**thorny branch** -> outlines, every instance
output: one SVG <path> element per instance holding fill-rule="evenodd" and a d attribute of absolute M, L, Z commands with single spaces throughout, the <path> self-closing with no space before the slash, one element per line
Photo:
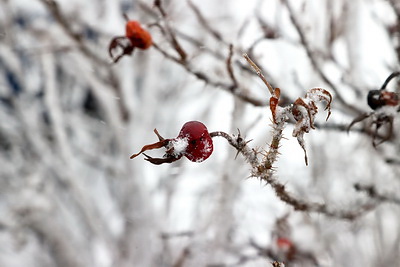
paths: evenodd
<path fill-rule="evenodd" d="M 331 217 L 353 220 L 373 209 L 376 205 L 369 203 L 363 204 L 348 210 L 333 209 L 325 204 L 319 203 L 314 203 L 301 200 L 291 194 L 287 189 L 285 185 L 276 180 L 273 176 L 273 170 L 266 171 L 266 165 L 272 165 L 273 162 L 268 162 L 268 160 L 260 161 L 259 156 L 260 152 L 253 149 L 248 146 L 249 141 L 244 140 L 241 135 L 233 136 L 221 131 L 216 132 L 211 132 L 210 137 L 222 137 L 226 139 L 230 145 L 236 149 L 252 167 L 252 176 L 264 181 L 273 188 L 278 198 L 298 211 L 320 213 L 324 214 Z M 267 154 L 272 152 L 270 150 Z"/>
<path fill-rule="evenodd" d="M 309 203 L 292 196 L 287 190 L 284 185 L 280 183 L 273 177 L 274 171 L 273 165 L 278 157 L 279 153 L 278 151 L 282 134 L 287 118 L 277 118 L 276 114 L 280 112 L 286 113 L 291 112 L 295 115 L 295 119 L 300 125 L 298 131 L 295 135 L 298 139 L 299 143 L 306 153 L 304 142 L 302 138 L 303 134 L 314 128 L 313 123 L 313 117 L 317 112 L 317 108 L 313 102 L 315 97 L 312 97 L 306 101 L 300 98 L 295 102 L 295 105 L 284 108 L 279 107 L 278 104 L 280 93 L 280 89 L 274 89 L 264 76 L 261 70 L 253 60 L 245 53 L 244 57 L 251 67 L 264 83 L 272 96 L 270 100 L 270 106 L 274 119 L 274 134 L 268 151 L 266 151 L 262 160 L 258 159 L 259 152 L 248 147 L 246 141 L 241 138 L 240 133 L 237 137 L 231 136 L 223 132 L 214 132 L 209 134 L 213 137 L 219 136 L 225 138 L 231 146 L 235 147 L 239 153 L 243 155 L 248 163 L 252 166 L 252 176 L 257 177 L 271 185 L 277 195 L 281 200 L 290 205 L 296 210 L 323 213 L 329 216 L 351 219 L 355 218 L 371 208 L 370 204 L 363 205 L 359 209 L 348 211 L 333 210 L 329 208 L 324 204 L 316 203 Z M 266 104 L 258 99 L 254 99 L 243 93 L 245 90 L 236 90 L 239 86 L 233 70 L 232 62 L 233 52 L 233 45 L 229 45 L 229 54 L 226 60 L 227 71 L 232 83 L 231 84 L 214 81 L 205 73 L 193 69 L 188 59 L 188 54 L 177 40 L 174 30 L 169 25 L 166 20 L 167 14 L 162 5 L 161 0 L 155 0 L 154 5 L 158 10 L 164 21 L 164 26 L 158 23 L 154 23 L 164 34 L 168 36 L 173 49 L 178 53 L 179 57 L 172 55 L 161 47 L 158 43 L 154 43 L 154 47 L 167 58 L 179 64 L 183 67 L 190 73 L 210 85 L 222 88 L 231 92 L 236 96 L 246 101 L 258 106 L 263 106 Z M 326 90 L 319 88 L 314 88 L 309 92 L 318 92 L 316 95 L 317 100 L 323 100 L 327 101 L 327 110 L 330 106 L 331 96 Z M 298 28 L 302 42 L 306 49 L 315 68 L 319 69 L 316 61 L 299 26 Z M 192 3 L 192 8 L 197 14 L 199 20 L 204 19 L 198 9 Z M 321 72 L 320 74 L 332 88 L 336 89 L 327 77 Z M 293 24 L 297 22 L 292 14 Z M 306 116 L 302 110 L 302 108 L 306 110 Z M 306 165 L 307 163 L 307 155 L 305 154 Z M 214 36 L 218 39 L 218 34 Z M 306 97 L 310 97 L 307 93 Z M 307 121 L 306 125 L 303 121 Z"/>
<path fill-rule="evenodd" d="M 330 113 L 330 105 L 332 98 L 327 90 L 320 88 L 314 88 L 309 91 L 306 96 L 306 103 L 302 98 L 298 98 L 293 105 L 283 108 L 279 106 L 280 89 L 272 87 L 265 78 L 256 64 L 245 54 L 245 58 L 263 81 L 271 93 L 270 103 L 270 107 L 273 117 L 273 135 L 269 150 L 265 152 L 262 160 L 259 159 L 259 152 L 248 147 L 248 142 L 243 139 L 240 134 L 236 137 L 223 132 L 214 132 L 210 133 L 211 138 L 217 136 L 225 138 L 231 146 L 235 147 L 239 153 L 243 155 L 245 159 L 252 167 L 251 175 L 264 181 L 273 188 L 278 198 L 291 206 L 296 210 L 310 212 L 322 213 L 328 216 L 342 218 L 352 220 L 356 218 L 375 207 L 375 205 L 368 203 L 361 205 L 356 209 L 348 210 L 333 210 L 325 204 L 319 203 L 312 203 L 301 200 L 293 196 L 287 191 L 286 186 L 275 179 L 273 165 L 278 157 L 280 142 L 283 136 L 282 132 L 288 119 L 287 112 L 292 112 L 298 124 L 294 131 L 293 135 L 297 137 L 300 145 L 306 152 L 302 135 L 313 128 L 314 115 L 318 112 L 314 100 L 323 100 L 327 102 L 328 120 Z M 305 156 L 306 162 L 307 165 L 307 156 Z"/>

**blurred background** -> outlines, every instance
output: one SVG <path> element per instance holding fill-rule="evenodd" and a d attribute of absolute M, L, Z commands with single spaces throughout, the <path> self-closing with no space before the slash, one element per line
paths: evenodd
<path fill-rule="evenodd" d="M 397 266 L 400 261 L 400 194 L 400 149 L 398 112 L 392 113 L 393 129 L 379 134 L 390 134 L 390 139 L 375 148 L 372 143 L 373 133 L 372 117 L 354 125 L 349 133 L 345 129 L 359 115 L 372 112 L 365 99 L 369 90 L 378 89 L 392 72 L 399 70 L 400 48 L 400 3 L 395 0 L 301 0 L 221 0 L 161 1 L 141 0 L 30 0 L 0 0 L 0 266 L 10 267 L 167 266 L 272 266 L 273 261 L 284 262 L 288 266 Z M 317 129 L 304 136 L 310 165 L 305 165 L 303 151 L 292 134 L 293 122 L 286 126 L 274 177 L 296 198 L 306 202 L 324 203 L 332 210 L 361 212 L 352 220 L 311 212 L 302 212 L 281 201 L 270 186 L 251 176 L 251 167 L 224 138 L 214 138 L 214 152 L 204 163 L 193 163 L 184 158 L 174 163 L 157 166 L 143 160 L 143 155 L 131 160 L 130 156 L 146 144 L 157 142 L 154 127 L 166 138 L 176 137 L 185 121 L 201 120 L 210 131 L 224 131 L 251 140 L 249 146 L 260 151 L 267 150 L 271 139 L 271 114 L 268 107 L 269 91 L 241 56 L 246 52 L 261 67 L 271 85 L 281 88 L 283 106 L 288 105 L 314 87 L 323 87 L 333 94 L 332 115 L 327 123 L 324 113 L 317 115 Z M 114 65 L 107 52 L 111 38 L 125 34 L 124 12 L 129 18 L 140 21 L 151 34 L 155 45 L 147 50 L 137 50 Z M 187 57 L 184 61 L 173 43 L 175 37 Z M 398 83 L 395 78 L 388 86 L 389 91 L 398 92 Z M 162 151 L 151 151 L 152 156 L 162 156 Z M 368 190 L 357 190 L 357 185 L 368 186 Z M 233 79 L 228 67 L 232 67 Z"/>

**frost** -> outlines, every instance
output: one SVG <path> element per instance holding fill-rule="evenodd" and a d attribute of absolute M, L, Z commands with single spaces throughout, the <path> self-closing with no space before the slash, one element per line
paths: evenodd
<path fill-rule="evenodd" d="M 297 112 L 294 116 L 297 122 L 296 123 L 293 132 L 292 136 L 297 137 L 300 133 L 304 133 L 304 132 L 308 133 L 312 127 L 313 121 L 313 117 L 309 115 L 309 111 L 306 107 L 302 106 L 295 106 Z"/>
<path fill-rule="evenodd" d="M 212 152 L 213 148 L 212 142 L 211 142 L 207 140 L 205 140 L 204 143 L 204 147 L 201 152 L 204 153 L 208 153 Z"/>
<path fill-rule="evenodd" d="M 185 152 L 188 145 L 188 138 L 186 137 L 184 138 L 177 138 L 172 140 L 171 143 L 171 144 L 173 148 L 173 152 L 177 157 Z"/>
<path fill-rule="evenodd" d="M 209 140 L 206 139 L 201 142 L 204 142 L 204 148 L 201 149 L 200 153 L 205 156 L 201 157 L 200 157 L 195 160 L 196 163 L 200 163 L 207 159 L 213 150 L 213 145 L 211 140 L 211 138 L 209 142 Z"/>
<path fill-rule="evenodd" d="M 285 108 L 278 106 L 277 106 L 275 110 L 275 117 L 276 123 L 285 122 L 288 120 L 289 120 L 289 112 L 290 112 L 289 108 Z"/>

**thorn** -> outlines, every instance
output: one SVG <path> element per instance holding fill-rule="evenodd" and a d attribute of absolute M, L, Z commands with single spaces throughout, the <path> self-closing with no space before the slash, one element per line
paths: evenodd
<path fill-rule="evenodd" d="M 253 141 L 253 139 L 249 139 L 251 140 L 245 141 L 245 145 L 246 145 L 251 142 Z"/>
<path fill-rule="evenodd" d="M 237 150 L 237 152 L 234 158 L 235 161 L 237 158 L 237 157 L 241 151 L 239 150 Z"/>

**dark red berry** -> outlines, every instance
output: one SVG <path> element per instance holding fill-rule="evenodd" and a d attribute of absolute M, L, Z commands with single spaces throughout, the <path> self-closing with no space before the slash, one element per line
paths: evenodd
<path fill-rule="evenodd" d="M 187 141 L 187 146 L 183 154 L 185 156 L 191 161 L 196 162 L 201 162 L 208 158 L 212 154 L 213 150 L 213 142 L 211 137 L 206 127 L 203 123 L 196 121 L 190 121 L 185 123 L 182 128 L 178 136 L 178 139 L 182 139 Z"/>

